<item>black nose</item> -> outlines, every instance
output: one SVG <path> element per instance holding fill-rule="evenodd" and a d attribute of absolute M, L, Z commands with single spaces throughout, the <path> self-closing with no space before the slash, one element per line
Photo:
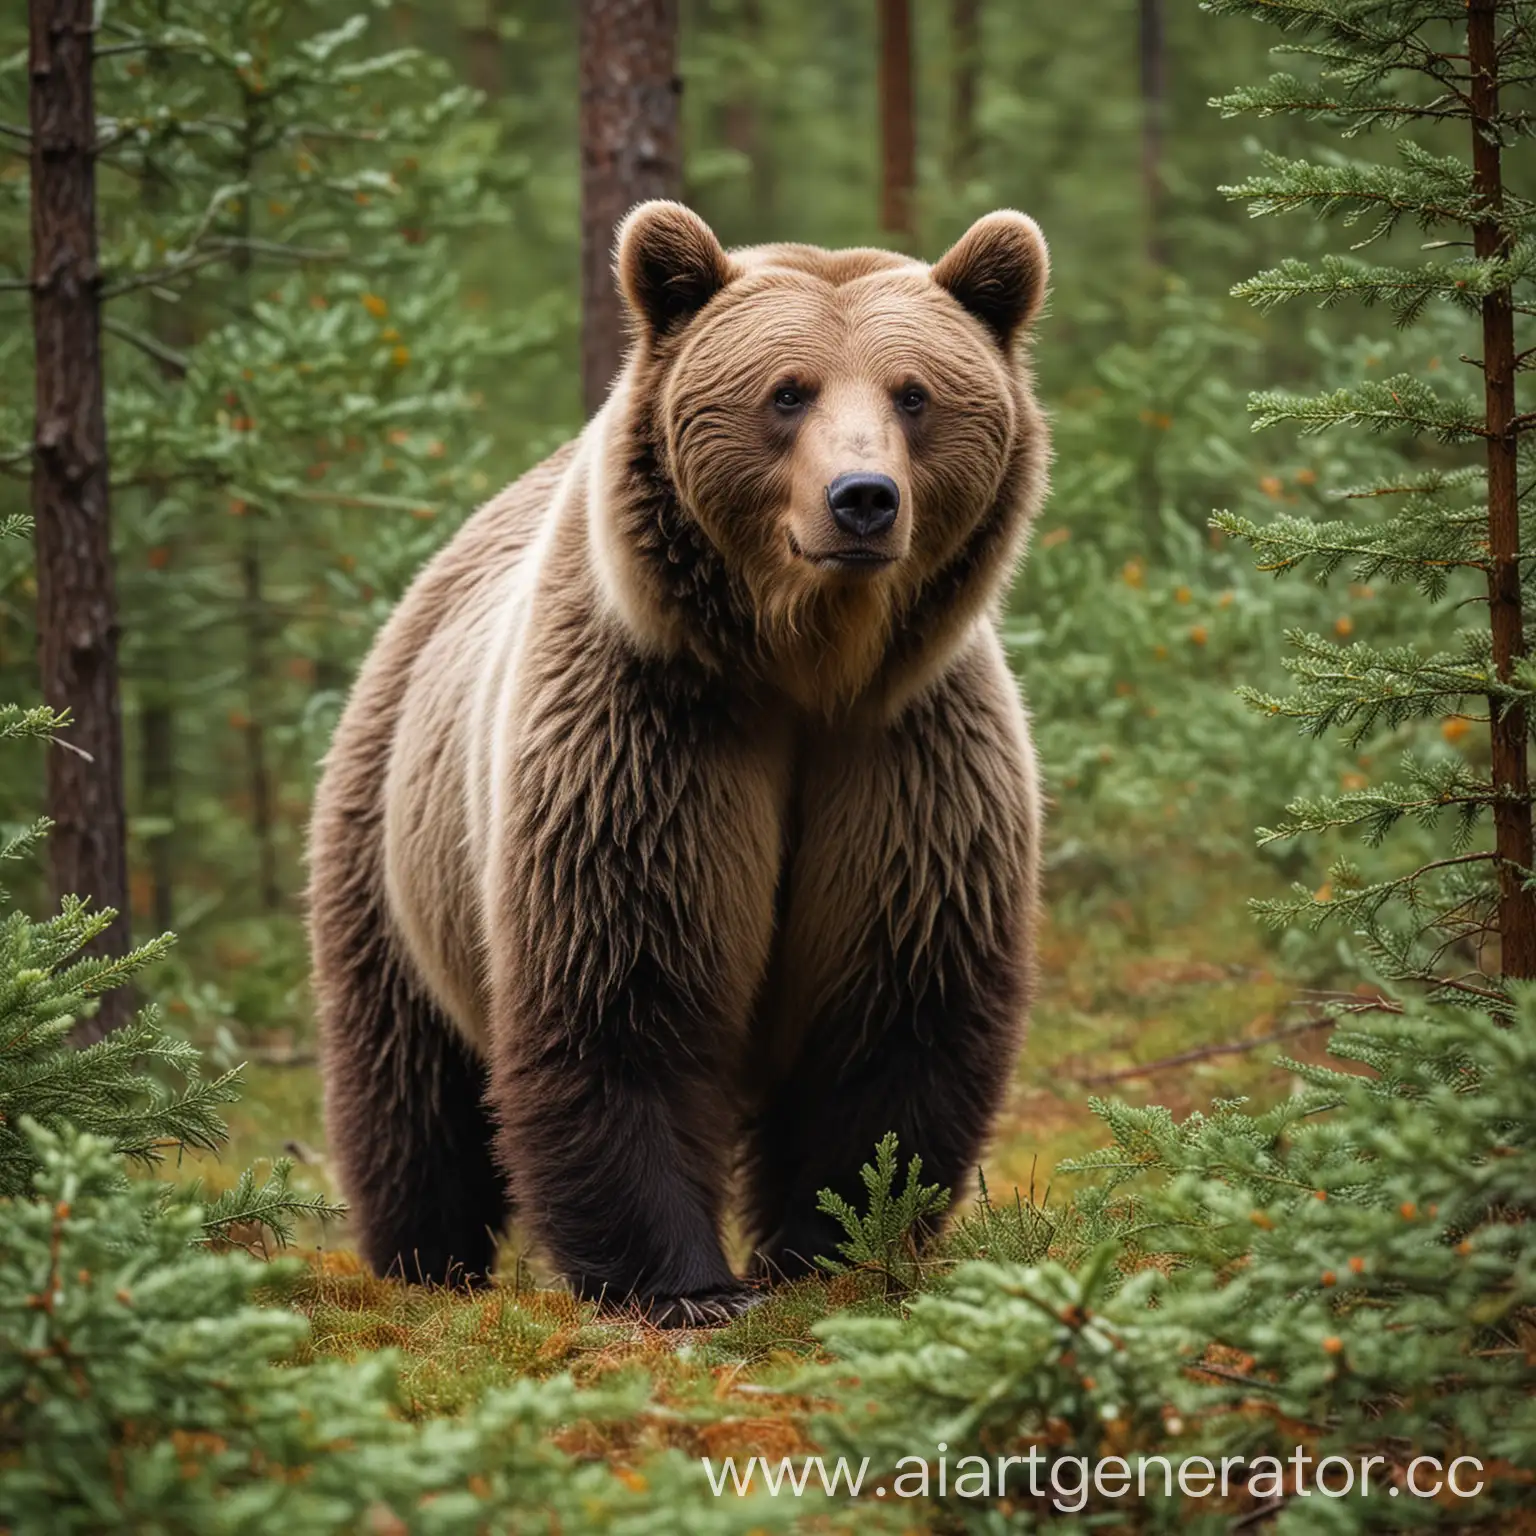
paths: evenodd
<path fill-rule="evenodd" d="M 839 475 L 825 488 L 828 506 L 838 527 L 848 534 L 861 538 L 873 537 L 888 530 L 896 519 L 900 498 L 899 487 L 890 477 L 881 474 L 856 472 Z"/>

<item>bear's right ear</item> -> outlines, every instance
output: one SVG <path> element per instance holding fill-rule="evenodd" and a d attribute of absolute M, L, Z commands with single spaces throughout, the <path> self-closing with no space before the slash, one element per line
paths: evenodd
<path fill-rule="evenodd" d="M 621 292 L 644 333 L 657 338 L 688 322 L 736 273 L 713 231 L 696 214 L 679 203 L 655 199 L 636 206 L 620 226 L 616 244 L 616 275 Z"/>
<path fill-rule="evenodd" d="M 1017 332 L 1036 318 L 1044 301 L 1049 275 L 1049 258 L 1044 238 L 1034 220 L 1014 210 L 1001 210 L 980 217 L 931 269 L 931 277 L 991 331 L 1006 352 Z"/>

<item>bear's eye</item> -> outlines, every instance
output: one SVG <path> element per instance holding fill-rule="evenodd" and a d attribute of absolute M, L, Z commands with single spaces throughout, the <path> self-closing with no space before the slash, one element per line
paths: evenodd
<path fill-rule="evenodd" d="M 791 385 L 781 385 L 774 390 L 773 403 L 778 410 L 788 413 L 801 409 L 805 403 L 804 395 L 798 387 Z"/>
<path fill-rule="evenodd" d="M 909 415 L 919 414 L 925 407 L 928 401 L 927 393 L 920 386 L 910 385 L 901 390 L 897 395 L 896 402 L 899 409 Z"/>

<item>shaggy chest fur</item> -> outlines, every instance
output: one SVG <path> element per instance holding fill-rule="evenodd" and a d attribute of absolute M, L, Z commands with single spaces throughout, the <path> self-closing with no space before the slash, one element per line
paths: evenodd
<path fill-rule="evenodd" d="M 598 898 L 583 920 L 623 928 L 657 861 L 684 862 L 697 852 L 678 845 L 673 804 L 683 793 L 678 765 L 720 776 L 719 795 L 737 798 L 726 836 L 760 863 L 754 879 L 773 891 L 752 1021 L 740 1044 L 743 1084 L 793 1058 L 812 999 L 804 997 L 821 935 L 839 923 L 818 858 L 838 847 L 840 889 L 858 881 L 895 943 L 933 962 L 932 939 L 945 914 L 988 905 L 987 873 L 949 855 L 947 808 L 1002 788 L 975 784 L 966 759 L 936 754 L 933 698 L 893 700 L 881 689 L 829 716 L 776 689 L 742 601 L 707 550 L 659 543 L 652 551 L 700 640 L 697 646 L 647 656 L 625 632 L 598 571 L 586 560 L 583 521 L 592 511 L 589 445 L 506 492 L 461 533 L 449 570 L 427 574 L 417 606 L 410 598 L 395 622 L 405 633 L 431 632 L 415 658 L 400 658 L 403 699 L 387 751 L 384 861 L 390 908 L 405 948 L 437 1004 L 479 1054 L 487 1051 L 496 922 L 523 847 L 541 847 L 550 868 L 520 871 L 558 903 L 562 881 L 590 883 Z M 971 636 L 973 655 L 949 666 L 968 676 L 989 653 L 982 622 Z M 879 791 L 847 792 L 878 763 Z M 1027 752 L 1027 733 L 1018 714 L 1012 747 Z M 620 991 L 629 973 L 617 965 L 605 982 Z M 502 557 L 494 579 L 476 550 Z M 1005 698 L 1009 681 L 993 665 L 993 688 Z M 872 816 L 874 804 L 900 807 L 898 816 Z"/>

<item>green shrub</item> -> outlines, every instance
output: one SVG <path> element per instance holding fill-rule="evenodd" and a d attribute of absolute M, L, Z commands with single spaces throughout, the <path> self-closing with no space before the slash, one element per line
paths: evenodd
<path fill-rule="evenodd" d="M 507 1528 L 661 1536 L 681 1531 L 710 1536 L 783 1527 L 791 1514 L 749 1499 L 714 1499 L 693 1463 L 673 1454 L 648 1457 L 643 1473 L 565 1453 L 551 1439 L 556 1432 L 664 1414 L 635 1377 L 597 1390 L 577 1390 L 566 1376 L 492 1391 L 463 1416 L 410 1424 L 396 1417 L 395 1360 L 387 1351 L 350 1362 L 287 1363 L 307 1330 L 300 1316 L 272 1302 L 297 1262 L 261 1263 L 241 1253 L 199 1250 L 204 1214 L 193 1204 L 167 1204 L 151 1181 L 124 1182 L 112 1147 L 101 1138 L 29 1127 L 25 1133 L 40 1167 L 34 1198 L 0 1203 L 0 1519 L 19 1536 L 151 1531 L 170 1536 L 307 1536 L 342 1531 L 453 1533 Z"/>

